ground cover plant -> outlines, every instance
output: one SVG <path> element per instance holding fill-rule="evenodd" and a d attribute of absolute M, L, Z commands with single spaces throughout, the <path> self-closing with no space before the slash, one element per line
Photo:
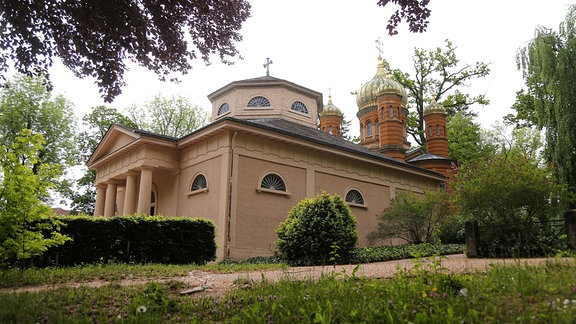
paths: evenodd
<path fill-rule="evenodd" d="M 308 322 L 328 323 L 335 322 L 437 322 L 448 323 L 511 322 L 572 323 L 576 317 L 576 265 L 573 259 L 551 261 L 539 267 L 520 264 L 509 266 L 491 266 L 485 271 L 472 274 L 450 274 L 442 269 L 439 257 L 430 260 L 416 259 L 413 270 L 399 270 L 391 280 L 367 278 L 351 273 L 335 272 L 315 281 L 287 279 L 278 282 L 246 283 L 224 295 L 182 296 L 178 292 L 185 288 L 181 282 L 150 283 L 126 287 L 114 283 L 99 288 L 79 287 L 62 287 L 57 289 L 22 293 L 0 291 L 0 322 L 59 322 L 63 321 L 100 322 L 158 322 L 179 321 L 202 322 L 240 322 L 269 323 Z"/>

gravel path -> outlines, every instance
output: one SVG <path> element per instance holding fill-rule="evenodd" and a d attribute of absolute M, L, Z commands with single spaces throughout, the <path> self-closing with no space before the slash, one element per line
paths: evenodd
<path fill-rule="evenodd" d="M 20 292 L 53 289 L 64 286 L 73 287 L 96 287 L 112 283 L 123 285 L 132 285 L 150 282 L 164 282 L 174 280 L 183 282 L 191 288 L 180 292 L 184 294 L 212 294 L 221 295 L 232 288 L 264 280 L 269 281 L 277 281 L 283 279 L 299 280 L 304 279 L 318 279 L 323 275 L 337 273 L 352 275 L 356 265 L 340 265 L 336 266 L 293 267 L 283 270 L 265 270 L 246 272 L 237 272 L 225 274 L 201 271 L 191 271 L 187 276 L 158 278 L 145 278 L 129 279 L 111 282 L 105 281 L 97 281 L 36 286 L 3 289 L 2 291 Z M 463 254 L 443 257 L 439 259 L 424 259 L 419 263 L 423 268 L 431 270 L 438 266 L 452 273 L 473 273 L 479 271 L 489 271 L 492 265 L 540 265 L 548 261 L 558 260 L 554 258 L 515 259 L 469 259 Z M 364 276 L 374 278 L 391 278 L 398 271 L 411 269 L 418 263 L 414 260 L 397 260 L 384 262 L 361 264 L 355 274 L 357 276 Z M 573 258 L 565 258 L 564 262 L 573 261 Z M 440 264 L 435 266 L 435 260 L 439 260 Z"/>

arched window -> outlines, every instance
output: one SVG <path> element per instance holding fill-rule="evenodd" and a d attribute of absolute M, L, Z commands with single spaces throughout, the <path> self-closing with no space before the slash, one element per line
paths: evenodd
<path fill-rule="evenodd" d="M 194 179 L 191 187 L 191 191 L 196 191 L 207 188 L 207 181 L 205 176 L 201 174 L 198 174 Z"/>
<path fill-rule="evenodd" d="M 155 185 L 153 183 L 153 187 L 151 192 L 150 205 L 149 215 L 152 216 L 156 215 L 157 207 L 157 189 Z"/>
<path fill-rule="evenodd" d="M 268 173 L 262 180 L 260 186 L 261 188 L 269 190 L 281 191 L 285 192 L 286 190 L 286 186 L 284 182 L 280 176 L 276 174 L 272 173 Z"/>
<path fill-rule="evenodd" d="M 390 118 L 392 118 L 394 114 L 393 109 L 393 108 L 391 105 L 389 108 L 389 114 Z"/>
<path fill-rule="evenodd" d="M 362 195 L 358 190 L 354 189 L 350 189 L 347 193 L 345 199 L 345 201 L 350 203 L 360 205 L 364 205 L 364 199 Z"/>
<path fill-rule="evenodd" d="M 438 125 L 436 125 L 436 131 L 437 135 L 440 135 L 440 126 Z"/>
<path fill-rule="evenodd" d="M 294 101 L 296 102 L 292 103 L 291 109 L 302 113 L 308 114 L 308 110 L 305 104 L 300 101 Z"/>
<path fill-rule="evenodd" d="M 329 126 L 329 134 L 333 135 L 331 134 L 333 134 L 333 130 L 332 126 Z"/>
<path fill-rule="evenodd" d="M 256 96 L 249 100 L 247 107 L 269 107 L 270 105 L 270 103 L 268 99 L 264 97 L 260 96 Z"/>
<path fill-rule="evenodd" d="M 429 126 L 429 135 L 432 136 L 433 135 L 433 131 L 432 126 Z"/>
<path fill-rule="evenodd" d="M 228 103 L 223 103 L 219 108 L 217 115 L 221 115 L 230 111 L 230 107 Z"/>
<path fill-rule="evenodd" d="M 368 137 L 372 136 L 373 131 L 372 128 L 372 122 L 370 121 L 368 121 L 366 125 L 367 131 L 367 135 Z"/>

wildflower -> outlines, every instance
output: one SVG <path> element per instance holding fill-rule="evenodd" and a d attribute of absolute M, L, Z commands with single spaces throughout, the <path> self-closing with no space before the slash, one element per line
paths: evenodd
<path fill-rule="evenodd" d="M 433 287 L 432 290 L 433 292 L 437 292 L 438 288 L 437 290 L 437 287 Z"/>
<path fill-rule="evenodd" d="M 145 313 L 147 310 L 147 308 L 143 305 L 139 306 L 137 309 L 137 313 Z"/>
<path fill-rule="evenodd" d="M 468 290 L 465 288 L 463 288 L 459 290 L 459 295 L 465 297 L 467 297 L 468 293 Z"/>
<path fill-rule="evenodd" d="M 429 296 L 425 293 L 423 293 L 422 296 L 422 298 L 426 298 Z"/>

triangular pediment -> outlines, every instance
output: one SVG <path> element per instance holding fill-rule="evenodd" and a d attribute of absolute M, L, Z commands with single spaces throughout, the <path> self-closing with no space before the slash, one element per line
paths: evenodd
<path fill-rule="evenodd" d="M 108 130 L 94 151 L 87 163 L 88 166 L 90 166 L 100 159 L 113 155 L 128 146 L 137 141 L 141 138 L 141 135 L 135 132 L 131 129 L 114 123 Z"/>

